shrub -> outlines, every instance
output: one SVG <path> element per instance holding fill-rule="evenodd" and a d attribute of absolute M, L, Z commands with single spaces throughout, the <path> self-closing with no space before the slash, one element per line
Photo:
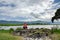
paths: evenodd
<path fill-rule="evenodd" d="M 15 30 L 12 28 L 11 28 L 9 29 L 9 33 L 11 33 Z"/>

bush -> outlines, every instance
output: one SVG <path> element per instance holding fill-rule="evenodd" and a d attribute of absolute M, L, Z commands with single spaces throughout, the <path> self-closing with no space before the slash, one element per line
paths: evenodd
<path fill-rule="evenodd" d="M 13 28 L 10 28 L 9 33 L 11 33 L 15 30 Z"/>

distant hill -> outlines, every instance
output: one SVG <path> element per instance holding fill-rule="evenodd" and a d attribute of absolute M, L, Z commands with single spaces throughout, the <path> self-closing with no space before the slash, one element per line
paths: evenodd
<path fill-rule="evenodd" d="M 0 20 L 0 24 L 23 24 L 25 22 L 22 21 L 10 21 Z M 28 24 L 51 24 L 49 22 L 41 21 L 33 21 L 29 22 L 26 22 Z"/>

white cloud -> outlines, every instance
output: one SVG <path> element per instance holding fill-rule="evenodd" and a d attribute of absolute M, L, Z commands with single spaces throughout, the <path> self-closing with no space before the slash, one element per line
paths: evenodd
<path fill-rule="evenodd" d="M 15 6 L 16 7 L 0 7 L 0 11 L 1 10 L 4 12 L 0 14 L 1 15 L 5 16 L 9 16 L 13 18 L 20 17 L 28 18 L 24 21 L 38 20 L 44 20 L 42 19 L 47 20 L 47 19 L 50 20 L 53 15 L 54 17 L 54 13 L 56 10 L 52 8 L 55 7 L 56 4 L 53 5 L 54 0 L 0 0 L 0 2 L 5 2 L 7 4 L 13 3 Z M 15 19 L 18 20 L 20 19 Z M 32 14 L 33 12 L 33 16 Z M 7 18 L 6 20 L 8 20 Z M 4 16 L 4 18 L 5 18 L 5 17 Z M 36 19 L 36 17 L 37 17 L 37 18 Z M 10 20 L 11 20 L 11 19 L 10 18 Z"/>

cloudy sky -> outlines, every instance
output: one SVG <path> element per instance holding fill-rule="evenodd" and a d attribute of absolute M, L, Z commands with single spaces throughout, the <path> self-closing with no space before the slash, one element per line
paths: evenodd
<path fill-rule="evenodd" d="M 14 21 L 35 21 L 39 20 L 44 21 L 48 21 L 49 20 L 50 22 L 51 18 L 52 16 L 53 18 L 55 11 L 56 13 L 56 11 L 60 6 L 60 0 L 0 0 L 0 20 Z"/>

